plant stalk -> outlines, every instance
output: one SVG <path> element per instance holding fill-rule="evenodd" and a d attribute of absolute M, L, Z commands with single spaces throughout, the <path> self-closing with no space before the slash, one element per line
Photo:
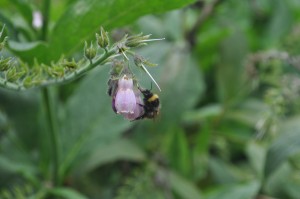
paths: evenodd
<path fill-rule="evenodd" d="M 46 114 L 46 119 L 48 123 L 50 140 L 52 149 L 52 154 L 53 168 L 52 175 L 53 183 L 54 187 L 59 185 L 59 161 L 58 140 L 58 132 L 57 123 L 53 98 L 51 96 L 50 89 L 51 88 L 47 87 L 42 89 L 43 100 L 44 102 Z M 47 41 L 47 37 L 50 15 L 50 10 L 51 0 L 44 0 L 43 3 L 42 14 L 43 12 L 43 24 L 41 33 L 41 37 L 40 39 L 44 41 Z"/>
<path fill-rule="evenodd" d="M 20 91 L 21 90 L 26 90 L 31 88 L 42 87 L 46 87 L 52 85 L 60 85 L 68 83 L 82 76 L 87 72 L 99 65 L 101 65 L 111 56 L 115 54 L 115 49 L 113 48 L 106 52 L 102 55 L 101 56 L 94 59 L 92 63 L 89 62 L 84 65 L 74 72 L 67 75 L 61 78 L 54 78 L 49 80 L 45 80 L 45 81 L 40 83 L 39 85 L 28 88 L 24 87 L 24 85 L 16 83 L 9 82 L 4 79 L 0 79 L 0 87 L 3 87 L 8 89 Z"/>
<path fill-rule="evenodd" d="M 40 39 L 44 41 L 48 40 L 47 39 L 48 26 L 49 26 L 50 10 L 51 0 L 44 0 L 43 9 L 43 23 L 42 28 L 41 37 Z"/>
<path fill-rule="evenodd" d="M 58 141 L 58 132 L 55 110 L 54 104 L 52 98 L 50 94 L 50 88 L 43 88 L 42 91 L 43 98 L 46 114 L 46 119 L 48 122 L 50 139 L 52 150 L 53 171 L 52 174 L 53 182 L 54 186 L 58 186 L 60 182 L 59 181 L 59 160 Z"/>

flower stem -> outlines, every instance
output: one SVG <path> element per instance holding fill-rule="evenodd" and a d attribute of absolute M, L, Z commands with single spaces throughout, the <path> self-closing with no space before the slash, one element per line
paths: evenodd
<path fill-rule="evenodd" d="M 59 167 L 59 162 L 58 143 L 58 131 L 56 117 L 53 105 L 54 105 L 53 101 L 50 95 L 50 88 L 43 88 L 42 91 L 43 98 L 46 114 L 46 119 L 48 122 L 49 128 L 50 140 L 52 148 L 53 173 L 52 174 L 53 182 L 54 186 L 60 185 L 59 184 L 59 171 L 58 173 Z"/>
<path fill-rule="evenodd" d="M 58 142 L 58 137 L 57 118 L 54 111 L 54 105 L 55 105 L 52 97 L 51 96 L 50 89 L 49 87 L 47 88 L 43 88 L 42 91 L 43 100 L 45 107 L 46 115 L 46 119 L 48 123 L 48 131 L 50 136 L 50 140 L 52 148 L 53 168 L 52 175 L 54 187 L 59 185 L 59 163 Z M 42 29 L 41 36 L 40 40 L 47 41 L 47 35 L 50 16 L 50 8 L 51 0 L 44 0 L 42 14 L 43 12 L 43 24 Z"/>
<path fill-rule="evenodd" d="M 21 83 L 19 83 L 9 82 L 5 79 L 0 78 L 0 87 L 6 88 L 12 90 L 16 90 L 18 91 L 30 89 L 30 88 L 45 87 L 52 85 L 60 85 L 71 82 L 72 81 L 82 76 L 87 72 L 91 70 L 97 66 L 100 65 L 104 64 L 107 60 L 109 58 L 113 55 L 115 54 L 115 49 L 113 48 L 104 52 L 104 54 L 94 59 L 93 62 L 88 62 L 83 66 L 76 70 L 75 72 L 68 74 L 61 78 L 56 78 L 45 80 L 38 85 L 27 88 Z"/>

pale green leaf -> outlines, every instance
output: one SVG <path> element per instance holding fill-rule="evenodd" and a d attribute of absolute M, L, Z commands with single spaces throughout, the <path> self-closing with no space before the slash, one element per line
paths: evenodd
<path fill-rule="evenodd" d="M 237 102 L 243 97 L 247 88 L 248 84 L 245 84 L 245 72 L 243 64 L 247 54 L 248 48 L 247 40 L 246 39 L 246 35 L 242 32 L 236 31 L 226 38 L 221 45 L 220 61 L 217 67 L 216 78 L 218 89 L 218 96 L 219 100 L 223 102 L 224 104 L 231 105 Z"/>
<path fill-rule="evenodd" d="M 78 169 L 80 174 L 83 174 L 92 170 L 104 164 L 110 163 L 116 161 L 122 160 L 131 161 L 137 161 L 137 162 L 145 160 L 146 156 L 144 152 L 140 149 L 132 142 L 128 140 L 124 139 L 120 139 L 118 140 L 117 140 L 107 144 L 103 144 L 95 148 L 91 153 L 91 154 Z"/>
<path fill-rule="evenodd" d="M 266 154 L 266 149 L 264 145 L 258 142 L 252 141 L 250 141 L 247 146 L 246 151 L 251 165 L 255 172 L 260 178 L 263 177 L 264 166 L 265 162 Z"/>
<path fill-rule="evenodd" d="M 68 101 L 66 105 L 66 113 L 60 136 L 62 147 L 62 158 L 63 162 L 61 168 L 62 175 L 72 167 L 74 167 L 75 162 L 81 163 L 81 158 L 85 158 L 87 154 L 94 151 L 95 148 L 119 138 L 122 132 L 132 125 L 130 121 L 123 119 L 123 117 L 114 113 L 111 106 L 111 99 L 107 94 L 107 92 L 108 66 L 102 66 L 106 70 L 100 69 L 95 71 L 83 80 Z"/>
<path fill-rule="evenodd" d="M 251 182 L 240 184 L 226 185 L 219 188 L 215 190 L 208 195 L 207 199 L 251 199 L 255 198 L 258 192 L 260 187 L 260 183 L 254 181 L 252 182 Z"/>
<path fill-rule="evenodd" d="M 75 190 L 70 188 L 55 188 L 49 191 L 49 193 L 51 193 L 53 195 L 64 198 L 65 199 L 88 199 L 88 198 Z"/>
<path fill-rule="evenodd" d="M 280 130 L 281 135 L 274 141 L 268 150 L 267 154 L 265 167 L 264 170 L 265 176 L 268 177 L 285 161 L 290 157 L 295 154 L 299 152 L 300 152 L 300 137 L 299 118 L 294 118 L 285 123 Z"/>
<path fill-rule="evenodd" d="M 188 144 L 188 143 L 185 132 L 183 130 L 176 126 L 175 126 L 168 132 L 167 139 L 168 139 L 165 144 L 167 156 L 169 159 L 170 164 L 172 168 L 176 169 L 178 173 L 182 174 L 184 176 L 189 176 L 189 175 L 191 171 L 191 163 L 192 163 L 190 154 L 190 150 Z"/>
<path fill-rule="evenodd" d="M 195 2 L 195 0 L 167 0 L 163 1 L 157 0 L 143 0 L 139 1 L 131 0 L 117 0 L 113 1 L 109 0 L 77 0 L 70 4 L 65 12 L 57 22 L 54 27 L 49 37 L 49 48 L 42 49 L 37 46 L 32 46 L 32 48 L 23 51 L 15 51 L 22 59 L 29 61 L 35 57 L 41 62 L 49 63 L 50 61 L 59 59 L 62 54 L 67 56 L 74 52 L 83 46 L 84 41 L 87 40 L 97 32 L 101 26 L 108 30 L 125 25 L 135 20 L 141 16 L 148 14 L 159 13 L 182 7 Z"/>
<path fill-rule="evenodd" d="M 172 190 L 182 198 L 187 199 L 202 199 L 201 194 L 200 192 L 195 185 L 186 179 L 182 177 L 174 172 L 170 172 L 169 175 L 169 180 L 171 184 Z"/>
<path fill-rule="evenodd" d="M 185 114 L 184 115 L 183 120 L 187 123 L 192 123 L 203 122 L 210 118 L 213 118 L 219 116 L 222 112 L 223 111 L 221 106 L 219 105 L 221 104 L 210 104 L 212 105 L 208 105 L 197 110 L 190 111 Z"/>

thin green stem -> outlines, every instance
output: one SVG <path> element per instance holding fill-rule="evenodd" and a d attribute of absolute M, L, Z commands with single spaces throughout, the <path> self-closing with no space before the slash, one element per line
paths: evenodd
<path fill-rule="evenodd" d="M 46 41 L 47 39 L 47 35 L 49 23 L 50 15 L 50 10 L 51 0 L 44 0 L 43 9 L 43 23 L 41 36 L 41 40 Z"/>
<path fill-rule="evenodd" d="M 57 118 L 55 112 L 55 105 L 53 99 L 50 94 L 50 88 L 43 88 L 42 90 L 43 100 L 45 107 L 46 115 L 46 119 L 48 123 L 50 139 L 52 149 L 53 166 L 52 175 L 54 187 L 59 185 L 59 161 L 58 140 L 58 135 Z M 43 24 L 41 33 L 41 37 L 40 39 L 44 41 L 47 41 L 47 37 L 50 15 L 50 8 L 51 0 L 44 0 L 42 14 L 43 12 Z"/>
<path fill-rule="evenodd" d="M 115 54 L 115 50 L 113 49 L 109 50 L 111 51 L 106 52 L 101 56 L 97 58 L 96 59 L 95 61 L 91 62 L 90 61 L 86 64 L 74 72 L 67 75 L 62 78 L 57 79 L 53 79 L 46 81 L 39 86 L 41 86 L 58 85 L 64 84 L 72 81 L 82 76 L 87 72 L 99 65 L 103 64 L 108 58 L 114 54 Z"/>
<path fill-rule="evenodd" d="M 59 184 L 59 160 L 58 141 L 58 130 L 55 112 L 55 108 L 53 106 L 54 104 L 52 100 L 53 99 L 50 95 L 50 88 L 43 88 L 42 91 L 43 98 L 46 114 L 46 118 L 48 122 L 49 128 L 50 140 L 52 148 L 53 166 L 53 171 L 52 175 L 54 186 L 60 185 Z"/>
<path fill-rule="evenodd" d="M 88 62 L 85 66 L 81 67 L 80 69 L 75 72 L 70 74 L 63 78 L 58 80 L 54 80 L 54 82 L 49 81 L 49 84 L 51 84 L 55 82 L 57 84 L 61 84 L 69 82 L 82 76 L 87 72 L 99 65 L 102 65 L 108 58 L 114 54 L 115 54 L 115 49 L 113 48 L 106 52 L 101 56 L 97 58 L 96 59 L 96 60 L 92 62 Z M 42 83 L 42 86 L 46 86 L 48 84 L 43 85 Z"/>
<path fill-rule="evenodd" d="M 39 85 L 31 87 L 30 88 L 36 87 L 46 87 L 52 85 L 61 85 L 72 81 L 82 76 L 87 72 L 99 65 L 101 65 L 106 62 L 108 58 L 115 54 L 115 50 L 116 49 L 112 48 L 99 57 L 94 59 L 93 63 L 87 62 L 86 64 L 75 71 L 69 74 L 68 74 L 61 78 L 55 78 L 43 81 Z M 21 84 L 9 82 L 7 80 L 0 78 L 0 87 L 3 87 L 8 89 L 20 91 L 21 90 L 25 90 L 30 89 Z"/>

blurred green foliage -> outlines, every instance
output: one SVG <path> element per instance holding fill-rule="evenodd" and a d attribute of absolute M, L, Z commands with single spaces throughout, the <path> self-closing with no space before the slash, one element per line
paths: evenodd
<path fill-rule="evenodd" d="M 110 31 L 114 40 L 124 33 L 136 33 L 143 32 L 157 38 L 167 38 L 163 41 L 152 43 L 137 51 L 160 66 L 148 69 L 160 84 L 161 113 L 158 119 L 129 122 L 112 112 L 110 98 L 106 94 L 109 65 L 101 66 L 75 82 L 58 87 L 50 87 L 51 100 L 54 105 L 58 129 L 58 185 L 53 178 L 54 162 L 53 144 L 49 135 L 46 110 L 40 88 L 19 92 L 0 89 L 0 197 L 5 199 L 40 198 L 97 199 L 101 198 L 132 199 L 138 198 L 193 199 L 298 199 L 300 195 L 300 106 L 299 102 L 300 88 L 300 2 L 296 0 L 172 0 L 132 1 L 120 0 L 79 0 L 51 1 L 50 15 L 46 38 L 42 38 L 43 29 L 35 29 L 32 25 L 32 12 L 38 10 L 44 11 L 45 0 L 0 0 L 0 26 L 7 25 L 2 36 L 9 36 L 8 49 L 2 51 L 1 57 L 16 56 L 28 64 L 56 62 L 62 55 L 76 58 L 81 56 L 85 40 L 89 40 L 101 26 Z M 150 88 L 150 81 L 144 74 L 137 72 L 137 77 L 144 87 Z"/>

